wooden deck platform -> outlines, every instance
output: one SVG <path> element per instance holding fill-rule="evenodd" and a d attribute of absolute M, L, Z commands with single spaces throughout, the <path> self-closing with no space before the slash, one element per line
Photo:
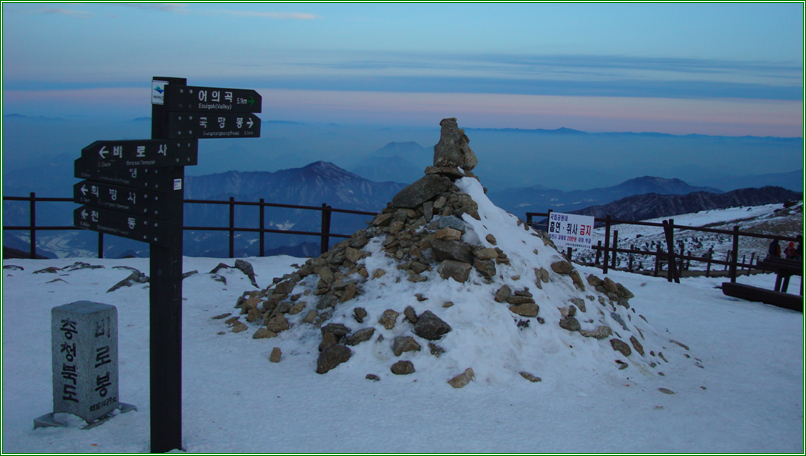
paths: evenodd
<path fill-rule="evenodd" d="M 798 295 L 766 289 L 744 284 L 725 282 L 722 285 L 722 290 L 725 295 L 751 301 L 761 302 L 796 311 L 803 313 L 803 297 Z"/>

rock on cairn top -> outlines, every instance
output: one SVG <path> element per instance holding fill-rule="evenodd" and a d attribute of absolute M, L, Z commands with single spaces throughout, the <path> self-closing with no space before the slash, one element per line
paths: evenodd
<path fill-rule="evenodd" d="M 457 122 L 457 118 L 447 118 L 440 121 L 441 129 L 441 134 L 439 142 L 434 148 L 434 156 L 433 163 L 435 167 L 457 167 L 461 168 L 465 171 L 470 171 L 478 164 L 478 160 L 471 148 L 469 146 L 469 139 L 465 134 L 463 129 L 458 128 Z"/>
<path fill-rule="evenodd" d="M 440 141 L 435 147 L 434 166 L 428 166 L 423 177 L 399 192 L 388 206 L 363 228 L 319 257 L 309 259 L 294 272 L 276 279 L 269 288 L 244 293 L 236 305 L 249 323 L 259 328 L 252 334 L 254 339 L 275 338 L 277 344 L 310 344 L 310 349 L 282 351 L 306 358 L 320 375 L 333 370 L 375 381 L 395 381 L 402 375 L 462 387 L 473 381 L 492 383 L 576 381 L 584 382 L 603 374 L 620 376 L 619 381 L 636 375 L 660 379 L 663 362 L 694 362 L 684 347 L 653 328 L 628 301 L 635 296 L 626 288 L 607 277 L 601 279 L 565 260 L 545 233 L 533 230 L 519 219 L 495 206 L 486 196 L 478 178 L 470 171 L 478 162 L 455 118 L 443 119 Z M 235 317 L 226 321 L 235 333 L 249 328 Z"/>

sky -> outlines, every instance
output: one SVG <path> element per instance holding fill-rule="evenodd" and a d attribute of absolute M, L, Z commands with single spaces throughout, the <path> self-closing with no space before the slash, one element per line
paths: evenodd
<path fill-rule="evenodd" d="M 619 131 L 803 137 L 803 3 L 540 4 L 536 3 L 478 4 L 178 3 L 3 3 L 3 112 L 33 116 L 127 118 L 148 116 L 150 83 L 153 76 L 186 77 L 189 85 L 257 89 L 263 97 L 262 120 L 420 126 L 435 126 L 443 117 L 457 117 L 467 127 L 505 128 L 572 128 L 590 132 Z"/>

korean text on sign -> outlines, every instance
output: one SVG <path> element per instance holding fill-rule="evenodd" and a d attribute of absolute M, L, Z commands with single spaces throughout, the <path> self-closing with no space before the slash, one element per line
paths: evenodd
<path fill-rule="evenodd" d="M 548 232 L 552 240 L 557 247 L 586 248 L 592 248 L 593 245 L 592 234 L 594 223 L 594 217 L 581 215 L 552 212 L 549 218 Z"/>

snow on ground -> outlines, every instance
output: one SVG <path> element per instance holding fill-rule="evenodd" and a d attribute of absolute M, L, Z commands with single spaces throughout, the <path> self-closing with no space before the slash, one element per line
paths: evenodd
<path fill-rule="evenodd" d="M 396 376 L 379 370 L 377 359 L 357 356 L 324 375 L 315 374 L 318 338 L 300 338 L 290 330 L 273 339 L 252 339 L 253 330 L 233 334 L 215 315 L 239 310 L 232 307 L 243 292 L 255 289 L 238 269 L 225 270 L 227 285 L 214 281 L 209 273 L 222 259 L 184 258 L 184 271 L 200 271 L 184 280 L 183 341 L 183 439 L 185 451 L 202 453 L 365 452 L 528 452 L 681 453 L 764 452 L 803 453 L 803 314 L 763 304 L 726 297 L 715 287 L 725 279 L 688 278 L 678 285 L 662 279 L 614 271 L 607 275 L 636 294 L 629 303 L 647 318 L 657 333 L 691 347 L 687 353 L 675 344 L 664 343 L 663 349 L 693 359 L 658 366 L 665 375 L 646 375 L 633 367 L 604 373 L 597 353 L 584 347 L 566 347 L 567 340 L 533 340 L 550 347 L 541 355 L 555 360 L 533 366 L 542 383 L 531 383 L 508 374 L 493 378 L 485 372 L 463 389 L 450 388 L 443 370 L 422 368 L 412 375 Z M 4 260 L 4 266 L 19 265 L 25 270 L 3 270 L 3 452 L 48 453 L 149 452 L 149 332 L 147 284 L 105 292 L 131 272 L 114 266 L 128 265 L 148 274 L 148 259 L 84 260 L 103 269 L 33 274 L 47 266 L 66 267 L 74 260 Z M 74 419 L 67 428 L 33 428 L 33 419 L 51 411 L 50 308 L 82 299 L 116 305 L 119 319 L 120 401 L 136 405 L 139 411 L 119 415 L 94 429 L 82 430 Z M 284 256 L 249 259 L 263 288 L 305 260 Z M 739 282 L 770 288 L 775 280 L 771 274 L 742 277 Z M 514 348 L 488 338 L 489 350 L 505 354 Z M 277 365 L 267 359 L 274 346 L 282 348 L 283 358 Z M 578 266 L 580 273 L 601 275 L 601 270 Z M 367 372 L 381 376 L 379 383 L 364 379 Z M 658 391 L 658 387 L 676 392 L 673 396 Z M 562 359 L 573 359 L 566 370 Z"/>

